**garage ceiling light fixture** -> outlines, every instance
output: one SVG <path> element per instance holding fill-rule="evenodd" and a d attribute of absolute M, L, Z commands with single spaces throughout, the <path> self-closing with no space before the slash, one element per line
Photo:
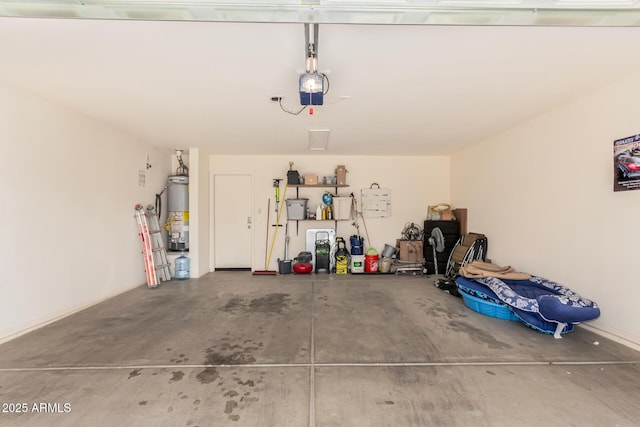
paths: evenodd
<path fill-rule="evenodd" d="M 313 106 L 319 106 L 323 105 L 324 97 L 329 91 L 329 80 L 326 74 L 317 70 L 319 24 L 312 24 L 304 23 L 305 39 L 305 72 L 299 75 L 298 88 L 300 103 L 302 107 L 297 111 L 292 111 L 284 107 L 281 96 L 275 96 L 271 97 L 271 101 L 278 102 L 282 110 L 290 114 L 297 115 L 309 107 L 308 110 L 310 115 L 314 114 Z"/>
<path fill-rule="evenodd" d="M 300 105 L 323 105 L 324 83 L 325 76 L 317 71 L 318 38 L 319 32 L 319 24 L 314 24 L 312 28 L 311 25 L 307 23 L 304 24 L 305 34 L 305 68 L 306 72 L 300 75 L 299 82 Z M 309 113 L 312 114 L 312 109 Z"/>

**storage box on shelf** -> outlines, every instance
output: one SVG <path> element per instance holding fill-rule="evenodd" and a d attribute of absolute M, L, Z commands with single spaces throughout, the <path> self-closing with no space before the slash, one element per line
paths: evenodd
<path fill-rule="evenodd" d="M 291 203 L 295 209 L 295 212 L 292 212 L 293 216 L 290 216 L 288 211 L 288 220 L 296 221 L 296 235 L 298 234 L 299 226 L 299 221 L 316 221 L 319 219 L 311 219 L 307 218 L 307 203 L 304 204 L 304 209 L 303 216 L 300 216 L 298 209 L 300 203 L 296 202 L 297 201 L 304 200 L 309 201 L 305 198 L 300 199 L 300 189 L 310 188 L 311 189 L 316 188 L 325 189 L 329 188 L 334 190 L 334 194 L 337 195 L 339 188 L 345 188 L 349 185 L 341 185 L 335 184 L 331 185 L 321 184 L 315 184 L 311 185 L 303 184 L 288 184 L 288 186 L 296 189 L 296 198 L 286 200 L 288 210 Z M 333 197 L 333 213 L 334 217 L 330 220 L 336 224 L 334 228 L 337 232 L 337 227 L 338 221 L 346 221 L 351 219 L 351 197 Z"/>
<path fill-rule="evenodd" d="M 313 174 L 308 174 L 304 176 L 304 185 L 318 185 L 318 176 Z"/>
<path fill-rule="evenodd" d="M 308 199 L 286 199 L 287 212 L 287 216 L 289 220 L 302 220 L 306 219 L 306 215 L 307 209 Z"/>

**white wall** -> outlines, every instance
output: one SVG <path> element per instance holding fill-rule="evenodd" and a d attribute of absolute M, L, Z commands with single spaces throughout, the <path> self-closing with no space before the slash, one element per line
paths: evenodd
<path fill-rule="evenodd" d="M 605 332 L 622 338 L 636 345 L 640 344 L 640 312 L 637 308 L 640 292 L 637 268 L 640 256 L 640 191 L 613 192 L 613 140 L 640 133 L 640 107 L 634 94 L 640 93 L 640 73 L 575 100 L 452 156 L 452 200 L 456 206 L 469 208 L 470 231 L 485 232 L 489 239 L 489 256 L 495 262 L 558 281 L 600 304 L 602 317 L 588 324 Z"/>
<path fill-rule="evenodd" d="M 296 198 L 295 188 L 289 188 L 284 192 L 289 161 L 294 161 L 294 168 L 302 174 L 311 173 L 320 176 L 333 175 L 337 165 L 346 164 L 348 188 L 339 189 L 339 196 L 346 196 L 353 191 L 360 203 L 360 189 L 369 187 L 374 181 L 384 188 L 390 188 L 392 195 L 392 214 L 390 218 L 365 218 L 366 226 L 371 240 L 370 245 L 381 251 L 386 243 L 393 245 L 407 223 L 414 222 L 422 226 L 426 215 L 427 205 L 449 201 L 449 157 L 391 156 L 385 157 L 312 155 L 306 156 L 219 156 L 211 155 L 210 160 L 211 173 L 248 173 L 253 175 L 254 185 L 253 203 L 255 207 L 254 228 L 253 268 L 261 271 L 265 266 L 265 240 L 267 201 L 271 198 L 271 223 L 275 225 L 276 219 L 274 206 L 275 200 L 273 178 L 282 178 L 280 194 L 282 198 Z M 300 222 L 300 232 L 296 237 L 295 222 L 290 222 L 291 241 L 289 251 L 291 259 L 304 249 L 305 228 L 323 228 L 332 223 L 325 223 L 320 227 L 314 222 Z M 284 258 L 284 230 L 279 230 L 268 269 L 277 270 L 277 258 Z M 309 198 L 309 205 L 313 210 L 319 204 L 324 190 L 300 188 L 300 198 Z M 347 239 L 356 232 L 349 221 L 339 222 L 337 235 Z M 286 219 L 286 205 L 280 221 L 284 223 Z M 361 222 L 361 234 L 366 238 L 364 228 Z M 273 235 L 269 235 L 269 246 Z"/>
<path fill-rule="evenodd" d="M 196 148 L 190 148 L 189 153 L 189 214 L 190 218 L 189 225 L 189 251 L 191 267 L 190 276 L 194 278 L 200 277 L 210 271 L 209 260 L 210 249 L 209 240 L 209 227 L 210 223 L 209 210 L 210 205 L 209 200 L 209 158 L 203 150 Z"/>
<path fill-rule="evenodd" d="M 2 264 L 0 310 L 0 341 L 27 329 L 142 284 L 146 281 L 134 213 L 135 203 L 154 203 L 154 194 L 162 189 L 169 171 L 170 153 L 154 149 L 101 123 L 48 102 L 0 85 L 0 140 L 3 156 L 3 178 L 0 182 L 0 194 L 3 200 L 0 224 L 0 257 Z M 145 168 L 147 152 L 152 167 L 147 173 L 146 187 L 138 187 L 138 171 Z"/>

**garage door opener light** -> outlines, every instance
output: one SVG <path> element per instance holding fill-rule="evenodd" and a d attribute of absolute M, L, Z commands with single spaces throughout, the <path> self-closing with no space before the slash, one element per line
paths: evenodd
<path fill-rule="evenodd" d="M 319 24 L 314 24 L 313 28 L 308 24 L 304 24 L 305 30 L 305 66 L 306 72 L 300 75 L 299 82 L 299 86 L 300 104 L 304 106 L 315 105 L 323 105 L 324 85 L 325 76 L 317 71 L 318 38 L 319 32 Z M 313 114 L 313 110 L 310 108 L 310 114 Z"/>

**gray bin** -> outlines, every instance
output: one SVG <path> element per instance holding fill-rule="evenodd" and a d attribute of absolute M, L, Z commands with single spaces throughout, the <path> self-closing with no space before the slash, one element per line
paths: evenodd
<path fill-rule="evenodd" d="M 286 199 L 287 211 L 287 216 L 289 220 L 302 220 L 306 219 L 306 216 L 308 199 Z"/>

